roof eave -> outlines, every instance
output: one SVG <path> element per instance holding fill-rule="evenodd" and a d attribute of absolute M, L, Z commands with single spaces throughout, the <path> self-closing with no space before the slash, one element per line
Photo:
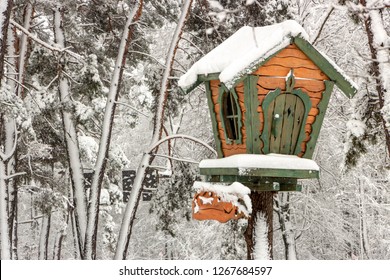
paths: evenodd
<path fill-rule="evenodd" d="M 356 93 L 358 89 L 352 84 L 340 73 L 334 67 L 331 63 L 306 40 L 298 36 L 294 38 L 294 42 L 298 48 L 302 51 L 322 70 L 338 87 L 348 98 L 352 98 Z"/>
<path fill-rule="evenodd" d="M 187 94 L 194 90 L 197 87 L 204 82 L 214 80 L 219 80 L 219 74 L 221 73 L 212 73 L 208 74 L 199 74 L 195 83 L 194 83 L 189 87 L 184 89 L 184 88 L 179 87 L 181 91 L 185 94 Z"/>

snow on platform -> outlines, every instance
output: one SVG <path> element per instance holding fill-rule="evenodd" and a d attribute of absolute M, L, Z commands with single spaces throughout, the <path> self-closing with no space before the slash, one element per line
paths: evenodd
<path fill-rule="evenodd" d="M 202 170 L 211 170 L 216 169 L 238 170 L 237 175 L 247 175 L 251 174 L 253 170 L 277 170 L 300 171 L 306 171 L 310 173 L 314 172 L 319 173 L 319 167 L 315 161 L 303 158 L 293 155 L 289 155 L 275 154 L 271 153 L 266 155 L 256 154 L 240 154 L 218 159 L 208 159 L 200 161 L 199 168 Z"/>

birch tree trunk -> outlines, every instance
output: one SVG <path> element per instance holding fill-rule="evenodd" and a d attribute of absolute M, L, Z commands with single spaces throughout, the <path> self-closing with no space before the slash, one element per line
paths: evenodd
<path fill-rule="evenodd" d="M 41 231 L 40 235 L 38 251 L 38 259 L 41 260 L 47 260 L 48 258 L 48 245 L 50 229 L 51 219 L 51 214 L 49 213 L 44 213 L 42 219 Z"/>
<path fill-rule="evenodd" d="M 1 260 L 7 260 L 11 259 L 11 238 L 9 234 L 8 211 L 7 206 L 8 205 L 7 200 L 7 195 L 6 172 L 5 174 L 6 168 L 5 159 L 2 154 L 2 158 L 0 160 L 0 225 L 1 247 Z"/>
<path fill-rule="evenodd" d="M 1 137 L 0 138 L 0 147 L 0 219 L 1 250 L 1 260 L 12 259 L 11 243 L 12 244 L 10 233 L 9 221 L 8 196 L 7 164 L 8 161 L 12 155 L 8 154 L 5 143 L 9 140 L 9 137 Z M 0 88 L 2 85 L 4 70 L 4 60 L 8 45 L 8 39 L 9 21 L 13 5 L 13 0 L 8 0 L 3 2 L 0 8 Z M 0 115 L 0 129 L 4 134 L 8 135 L 6 131 L 9 126 L 8 120 L 6 119 L 4 115 Z"/>
<path fill-rule="evenodd" d="M 62 111 L 61 109 L 66 149 L 68 158 L 71 181 L 73 196 L 73 200 L 75 220 L 77 236 L 81 258 L 83 258 L 82 254 L 83 250 L 85 233 L 86 233 L 87 217 L 86 198 L 84 186 L 83 169 L 81 164 L 79 146 L 75 122 L 73 115 L 66 107 L 68 106 L 63 106 Z M 65 105 L 69 105 L 72 103 L 71 94 L 69 90 L 69 81 L 63 73 L 65 65 L 65 61 L 60 61 L 58 66 L 59 84 L 59 89 L 60 101 Z M 54 15 L 54 25 L 55 41 L 61 48 L 65 48 L 65 39 L 62 21 L 62 7 L 56 7 Z"/>
<path fill-rule="evenodd" d="M 15 156 L 17 136 L 16 123 L 12 116 L 2 115 L 0 128 L 1 130 L 0 146 L 2 146 L 4 154 L 1 155 L 2 167 L 3 169 L 0 176 L 4 190 L 4 194 L 2 202 L 6 208 L 6 212 L 1 212 L 2 221 L 8 224 L 7 226 L 8 232 L 4 237 L 5 238 L 9 239 L 6 244 L 10 243 L 9 252 L 7 254 L 9 259 L 13 258 L 12 240 L 13 240 L 14 223 L 16 210 L 16 191 L 14 178 L 11 177 L 15 172 Z M 9 93 L 11 95 L 16 93 L 16 85 L 15 80 L 17 77 L 17 69 L 15 45 L 15 34 L 9 24 L 8 29 L 6 43 L 6 50 L 9 57 L 9 64 L 6 68 L 6 78 L 2 80 L 6 85 L 6 89 Z M 4 232 L 1 233 L 3 239 L 3 236 Z M 3 226 L 2 229 L 6 229 Z"/>
<path fill-rule="evenodd" d="M 157 108 L 154 121 L 154 129 L 150 147 L 158 142 L 161 137 L 163 129 L 163 124 L 164 112 L 168 95 L 169 83 L 169 78 L 172 72 L 174 60 L 183 29 L 192 4 L 192 0 L 188 0 L 183 3 L 182 11 L 171 42 L 166 61 L 166 67 L 163 74 L 160 90 L 158 97 Z M 151 162 L 152 158 L 149 153 L 145 153 L 142 158 L 137 170 L 136 176 L 130 196 L 123 218 L 119 235 L 116 251 L 114 258 L 118 260 L 121 259 L 126 259 L 126 257 L 132 231 L 133 224 L 142 190 L 142 185 L 145 175 L 146 170 Z"/>
<path fill-rule="evenodd" d="M 129 46 L 132 36 L 132 29 L 131 25 L 141 17 L 143 1 L 141 0 L 136 3 L 135 7 L 131 10 L 124 28 L 113 73 L 110 84 L 102 127 L 102 131 L 97 158 L 94 170 L 88 207 L 88 215 L 85 239 L 84 255 L 86 259 L 96 259 L 96 245 L 98 224 L 100 195 L 105 169 L 108 157 L 116 105 L 116 102 L 118 98 L 122 76 L 126 61 Z"/>

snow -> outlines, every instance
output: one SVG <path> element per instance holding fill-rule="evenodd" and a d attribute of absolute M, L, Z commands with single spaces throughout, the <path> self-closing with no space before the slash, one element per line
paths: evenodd
<path fill-rule="evenodd" d="M 254 237 L 254 241 L 253 256 L 255 260 L 269 260 L 270 258 L 270 252 L 268 242 L 268 228 L 267 224 L 266 219 L 263 213 L 258 213 L 257 218 L 255 225 Z"/>
<path fill-rule="evenodd" d="M 211 8 L 215 10 L 220 10 L 220 11 L 224 10 L 223 6 L 218 2 L 220 1 L 210 0 L 208 1 Z"/>
<path fill-rule="evenodd" d="M 240 154 L 218 159 L 206 159 L 201 161 L 199 165 L 200 168 L 237 168 L 240 170 L 240 174 L 243 175 L 251 169 L 285 169 L 308 170 L 312 170 L 319 171 L 319 167 L 315 161 L 309 159 L 301 158 L 297 156 L 293 155 L 286 155 L 270 153 L 265 155 L 253 154 Z"/>
<path fill-rule="evenodd" d="M 243 212 L 245 216 L 249 216 L 252 211 L 252 207 L 251 200 L 249 196 L 250 192 L 251 192 L 249 188 L 238 182 L 235 182 L 230 185 L 216 184 L 204 182 L 195 181 L 193 187 L 198 193 L 205 192 L 212 192 L 216 194 L 222 201 L 229 202 L 238 207 L 239 212 Z M 201 198 L 203 203 L 207 202 L 207 198 L 203 197 L 199 197 Z M 196 205 L 194 212 L 198 211 L 199 207 Z M 240 203 L 241 200 L 244 204 Z"/>
<path fill-rule="evenodd" d="M 366 128 L 366 126 L 364 122 L 357 120 L 349 120 L 346 125 L 349 130 L 353 136 L 354 135 L 356 137 L 360 137 L 364 135 Z"/>
<path fill-rule="evenodd" d="M 300 36 L 308 41 L 308 36 L 303 27 L 293 20 L 289 20 L 273 25 L 261 27 L 255 27 L 245 26 L 241 28 L 230 37 L 202 58 L 191 67 L 188 72 L 179 79 L 179 86 L 186 89 L 193 85 L 197 79 L 197 75 L 201 74 L 220 73 L 219 78 L 227 87 L 231 87 L 236 79 L 242 75 L 251 73 L 258 64 L 271 55 L 289 45 L 292 37 Z M 258 44 L 259 40 L 261 40 L 261 44 Z M 262 39 L 267 38 L 267 40 Z"/>

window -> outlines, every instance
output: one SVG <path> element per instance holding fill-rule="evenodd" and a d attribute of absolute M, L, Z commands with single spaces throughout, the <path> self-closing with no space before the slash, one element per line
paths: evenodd
<path fill-rule="evenodd" d="M 240 140 L 240 113 L 235 94 L 231 91 L 224 91 L 222 99 L 222 112 L 223 120 L 225 128 L 225 136 L 230 140 Z"/>

